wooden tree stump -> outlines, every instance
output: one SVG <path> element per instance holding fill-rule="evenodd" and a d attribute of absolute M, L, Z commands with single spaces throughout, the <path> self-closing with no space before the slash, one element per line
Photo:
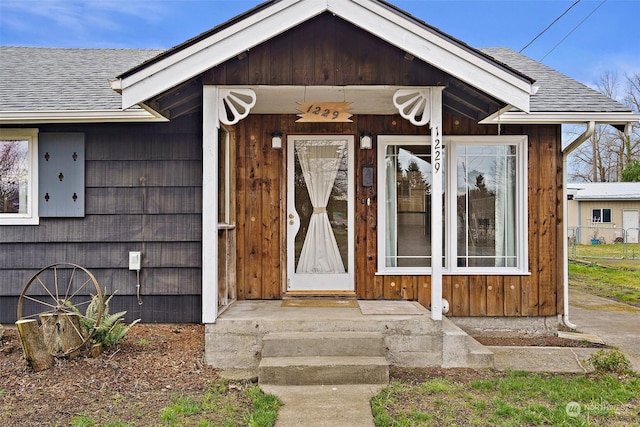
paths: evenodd
<path fill-rule="evenodd" d="M 79 321 L 79 316 L 74 313 L 62 313 L 60 314 L 44 314 L 40 315 L 42 326 L 44 341 L 51 354 L 56 355 L 68 355 L 73 358 L 79 354 L 79 348 L 84 342 Z"/>
<path fill-rule="evenodd" d="M 20 337 L 23 350 L 24 356 L 29 365 L 37 372 L 50 368 L 53 364 L 54 359 L 45 343 L 37 321 L 34 319 L 24 319 L 16 322 L 16 324 Z"/>

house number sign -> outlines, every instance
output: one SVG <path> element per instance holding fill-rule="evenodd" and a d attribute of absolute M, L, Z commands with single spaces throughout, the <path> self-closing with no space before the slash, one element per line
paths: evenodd
<path fill-rule="evenodd" d="M 298 102 L 298 111 L 300 111 L 298 122 L 352 122 L 351 118 L 352 114 L 348 112 L 351 102 Z"/>
<path fill-rule="evenodd" d="M 439 128 L 437 125 L 434 130 L 435 134 L 433 149 L 434 165 L 434 169 L 436 174 L 441 173 L 442 153 L 442 148 Z"/>

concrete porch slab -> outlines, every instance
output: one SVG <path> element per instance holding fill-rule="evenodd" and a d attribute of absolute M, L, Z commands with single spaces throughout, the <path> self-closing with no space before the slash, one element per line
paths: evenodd
<path fill-rule="evenodd" d="M 359 306 L 365 305 L 365 312 L 377 314 L 363 314 L 361 308 L 331 307 L 283 307 L 280 300 L 236 301 L 212 324 L 205 325 L 205 363 L 223 369 L 256 369 L 262 360 L 265 338 L 282 334 L 292 334 L 292 339 L 298 334 L 329 333 L 348 340 L 355 333 L 373 333 L 382 335 L 384 355 L 390 364 L 411 367 L 493 367 L 493 354 L 483 348 L 447 318 L 440 321 L 431 320 L 431 312 L 416 302 L 402 301 L 368 301 L 358 300 Z"/>
<path fill-rule="evenodd" d="M 429 315 L 430 312 L 424 307 L 417 302 L 407 301 L 380 301 L 360 300 L 358 303 L 360 307 L 360 310 L 363 315 Z"/>

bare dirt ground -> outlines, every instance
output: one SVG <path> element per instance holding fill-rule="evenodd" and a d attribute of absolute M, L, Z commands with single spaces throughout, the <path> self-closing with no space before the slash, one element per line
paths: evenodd
<path fill-rule="evenodd" d="M 19 338 L 16 329 L 7 329 L 0 343 L 0 426 L 68 426 L 75 417 L 82 415 L 94 420 L 116 420 L 138 426 L 151 426 L 160 424 L 159 411 L 170 404 L 174 396 L 193 396 L 204 393 L 219 376 L 217 370 L 203 364 L 204 327 L 200 325 L 136 325 L 122 343 L 107 350 L 96 358 L 82 357 L 71 360 L 59 359 L 53 368 L 37 373 L 32 372 L 24 360 Z M 527 345 L 584 346 L 588 344 L 554 337 L 518 338 L 476 338 L 486 345 Z M 412 381 L 443 375 L 442 369 L 422 370 L 406 370 L 396 369 L 394 379 Z M 462 375 L 468 378 L 488 373 L 467 369 L 463 370 L 447 370 L 447 375 Z"/>
<path fill-rule="evenodd" d="M 218 371 L 203 364 L 204 340 L 204 327 L 200 325 L 135 325 L 122 343 L 108 349 L 96 358 L 80 357 L 72 360 L 58 359 L 53 368 L 36 373 L 29 369 L 24 359 L 19 337 L 15 329 L 7 329 L 0 345 L 0 426 L 43 426 L 70 425 L 70 421 L 81 414 L 93 419 L 119 420 L 142 426 L 158 425 L 160 410 L 171 403 L 171 396 L 203 392 L 218 375 Z"/>
<path fill-rule="evenodd" d="M 602 344 L 592 343 L 584 341 L 567 339 L 554 336 L 530 336 L 524 337 L 520 336 L 508 337 L 491 337 L 475 336 L 474 338 L 483 345 L 490 346 L 540 346 L 571 347 L 605 348 L 609 347 Z"/>

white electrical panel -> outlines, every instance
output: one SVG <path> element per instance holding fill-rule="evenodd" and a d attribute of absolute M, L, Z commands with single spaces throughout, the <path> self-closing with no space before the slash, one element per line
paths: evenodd
<path fill-rule="evenodd" d="M 139 251 L 130 251 L 129 254 L 129 270 L 135 270 L 139 271 L 141 268 L 141 252 Z"/>

